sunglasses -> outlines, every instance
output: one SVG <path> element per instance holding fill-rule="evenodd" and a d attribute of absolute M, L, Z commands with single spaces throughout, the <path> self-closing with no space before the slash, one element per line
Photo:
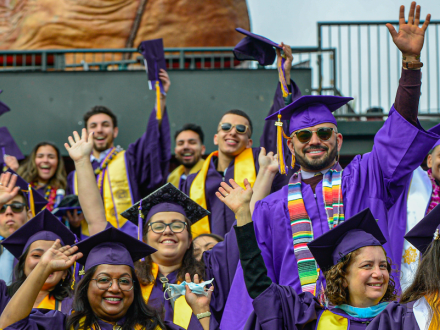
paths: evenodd
<path fill-rule="evenodd" d="M 1 214 L 5 213 L 8 206 L 10 206 L 12 211 L 15 213 L 21 213 L 26 206 L 26 204 L 22 203 L 14 203 L 10 204 L 4 204 L 0 209 L 0 214 Z"/>
<path fill-rule="evenodd" d="M 233 125 L 230 123 L 221 123 L 220 125 L 220 129 L 225 132 L 229 132 L 230 131 L 235 127 L 237 133 L 240 134 L 244 134 L 248 131 L 249 127 L 246 125 L 239 124 L 237 125 Z"/>
<path fill-rule="evenodd" d="M 302 143 L 306 143 L 310 141 L 314 132 L 316 132 L 317 135 L 320 140 L 325 141 L 329 140 L 333 133 L 334 129 L 332 128 L 325 127 L 321 127 L 314 131 L 305 129 L 304 130 L 300 130 L 294 133 L 299 141 Z"/>

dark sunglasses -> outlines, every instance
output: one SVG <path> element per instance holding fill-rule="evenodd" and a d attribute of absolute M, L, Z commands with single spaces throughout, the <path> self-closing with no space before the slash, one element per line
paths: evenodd
<path fill-rule="evenodd" d="M 237 133 L 240 134 L 244 134 L 248 131 L 249 127 L 246 125 L 239 124 L 237 125 L 233 125 L 230 123 L 221 123 L 220 126 L 221 130 L 225 131 L 223 132 L 228 132 L 232 130 L 235 127 Z"/>
<path fill-rule="evenodd" d="M 334 130 L 333 128 L 323 127 L 321 127 L 314 131 L 308 130 L 306 129 L 295 132 L 294 134 L 301 143 L 306 143 L 310 141 L 314 132 L 316 132 L 317 135 L 320 140 L 325 141 L 329 140 Z"/>
<path fill-rule="evenodd" d="M 15 213 L 21 213 L 26 206 L 26 204 L 22 203 L 14 203 L 10 204 L 4 204 L 0 209 L 0 214 L 1 214 L 5 213 L 8 206 L 10 206 L 12 211 Z"/>

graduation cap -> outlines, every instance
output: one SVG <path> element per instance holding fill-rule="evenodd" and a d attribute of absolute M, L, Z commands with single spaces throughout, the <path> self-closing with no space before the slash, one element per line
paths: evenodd
<path fill-rule="evenodd" d="M 341 224 L 309 243 L 308 248 L 313 255 L 320 268 L 325 272 L 342 260 L 347 254 L 365 246 L 381 246 L 387 242 L 369 208 L 367 208 L 345 221 Z"/>
<path fill-rule="evenodd" d="M 253 60 L 258 61 L 260 65 L 264 66 L 273 64 L 276 57 L 276 52 L 274 48 L 281 50 L 283 49 L 276 43 L 264 37 L 250 32 L 244 29 L 240 28 L 236 28 L 236 31 L 245 35 L 246 37 L 243 39 L 234 47 L 233 52 L 236 59 L 240 61 L 249 60 Z"/>
<path fill-rule="evenodd" d="M 2 242 L 2 245 L 12 253 L 17 260 L 21 256 L 33 242 L 40 240 L 51 241 L 55 241 L 56 239 L 60 239 L 62 245 L 72 245 L 76 242 L 75 235 L 48 210 L 44 210 L 30 220 L 18 229 L 11 235 Z"/>
<path fill-rule="evenodd" d="M 9 168 L 5 171 L 17 176 L 17 180 L 16 185 L 20 187 L 21 190 L 24 194 L 27 199 L 28 205 L 32 212 L 32 214 L 35 218 L 35 215 L 45 208 L 48 202 L 38 191 L 31 187 L 31 185 L 27 182 L 15 172 Z"/>
<path fill-rule="evenodd" d="M 138 232 L 139 239 L 142 239 L 142 229 L 146 222 L 155 214 L 161 212 L 177 212 L 182 214 L 191 221 L 192 225 L 193 224 L 211 213 L 202 207 L 170 183 L 167 183 L 122 213 L 120 214 L 138 226 L 139 234 Z"/>
<path fill-rule="evenodd" d="M 332 113 L 353 99 L 354 98 L 348 97 L 317 95 L 305 95 L 307 96 L 302 96 L 283 108 L 267 117 L 265 120 L 275 120 L 277 128 L 277 149 L 280 171 L 281 174 L 286 174 L 286 167 L 284 163 L 283 137 L 289 140 L 289 136 L 285 135 L 282 125 L 282 120 L 290 120 L 289 129 L 289 135 L 298 130 L 324 123 L 332 123 L 337 126 L 336 120 Z"/>
<path fill-rule="evenodd" d="M 162 118 L 160 103 L 160 93 L 165 94 L 164 88 L 162 83 L 159 77 L 159 73 L 160 69 L 166 70 L 166 66 L 163 43 L 163 39 L 154 39 L 152 40 L 142 41 L 138 47 L 138 51 L 143 55 L 144 59 L 145 67 L 146 67 L 149 81 L 150 88 L 151 90 L 154 85 L 156 90 L 157 108 L 157 115 L 156 116 L 157 120 L 161 120 Z"/>
<path fill-rule="evenodd" d="M 62 200 L 58 206 L 58 207 L 53 210 L 52 213 L 53 214 L 58 217 L 66 216 L 66 212 L 68 211 L 81 210 L 81 208 L 78 197 L 77 195 L 72 194 L 70 195 L 66 195 Z"/>
<path fill-rule="evenodd" d="M 76 244 L 78 247 L 78 252 L 83 252 L 83 257 L 77 261 L 84 266 L 85 271 L 95 266 L 103 264 L 116 265 L 126 265 L 134 268 L 134 262 L 157 251 L 148 245 L 113 227 L 109 227 L 109 228 L 82 241 Z"/>
<path fill-rule="evenodd" d="M 425 253 L 432 241 L 439 239 L 440 221 L 440 205 L 437 205 L 404 236 L 404 238 L 421 252 L 422 254 Z"/>
<path fill-rule="evenodd" d="M 9 107 L 7 105 L 0 101 L 0 116 L 5 113 L 10 111 Z M 2 90 L 0 90 L 0 95 L 2 92 Z"/>
<path fill-rule="evenodd" d="M 3 163 L 4 156 L 7 155 L 15 156 L 18 160 L 24 159 L 24 157 L 20 150 L 18 146 L 11 135 L 7 127 L 0 127 L 0 163 Z M 1 105 L 0 103 L 0 107 L 1 109 Z"/>

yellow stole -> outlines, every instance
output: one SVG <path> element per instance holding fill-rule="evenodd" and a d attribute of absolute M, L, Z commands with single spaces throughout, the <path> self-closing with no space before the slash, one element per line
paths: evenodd
<path fill-rule="evenodd" d="M 55 305 L 56 301 L 54 297 L 50 298 L 49 299 L 49 294 L 45 296 L 45 297 L 40 303 L 37 308 L 44 309 L 55 310 Z"/>
<path fill-rule="evenodd" d="M 180 296 L 175 302 L 174 304 L 173 323 L 185 329 L 188 329 L 189 325 L 192 315 L 192 310 L 190 306 L 186 302 L 185 296 Z M 153 282 L 147 285 L 141 285 L 141 289 L 144 300 L 148 305 L 148 303 L 153 287 L 155 283 Z M 154 278 L 157 279 L 159 269 L 157 264 L 153 263 L 152 266 L 152 273 Z M 180 284 L 180 282 L 177 283 Z"/>
<path fill-rule="evenodd" d="M 318 323 L 317 330 L 347 330 L 348 328 L 348 319 L 342 316 L 335 314 L 328 310 L 327 310 L 325 311 L 324 311 L 319 319 Z"/>
<path fill-rule="evenodd" d="M 185 168 L 183 165 L 179 165 L 173 172 L 172 171 L 168 177 L 167 182 L 168 182 L 172 183 L 175 187 L 179 188 L 180 179 L 185 170 Z M 197 173 L 202 167 L 204 163 L 204 159 L 200 159 L 191 169 L 189 173 L 190 174 Z"/>
<path fill-rule="evenodd" d="M 108 165 L 105 171 L 98 175 L 98 187 L 103 194 L 103 198 L 107 221 L 116 228 L 121 228 L 126 222 L 128 220 L 118 215 L 133 205 L 125 161 L 125 150 L 118 153 L 111 161 Z M 82 233 L 87 236 L 90 236 L 86 220 L 81 223 Z M 75 193 L 77 194 L 78 190 L 77 177 L 77 173 L 75 170 L 75 176 L 74 180 L 75 186 Z M 102 187 L 100 186 L 102 181 Z"/>
<path fill-rule="evenodd" d="M 436 298 L 437 298 L 437 294 L 434 294 L 430 295 L 426 295 L 425 298 L 430 306 L 432 310 L 436 310 L 433 308 Z M 430 322 L 430 324 L 428 330 L 435 330 L 439 329 L 439 324 L 438 326 L 437 321 L 434 317 L 434 314 Z"/>
<path fill-rule="evenodd" d="M 253 155 L 252 149 L 248 148 L 234 158 L 234 179 L 240 186 L 244 188 L 243 182 L 246 177 L 253 188 L 256 178 L 255 161 Z M 190 189 L 190 198 L 206 209 L 207 207 L 205 187 L 207 174 L 210 166 L 212 157 L 214 156 L 218 156 L 218 151 L 215 151 L 209 155 L 205 161 L 201 169 L 192 183 Z M 208 215 L 191 226 L 192 236 L 195 238 L 204 233 L 211 233 Z"/>
<path fill-rule="evenodd" d="M 85 317 L 83 317 L 79 322 L 79 329 L 84 330 Z M 138 325 L 136 325 L 134 329 L 135 330 L 143 330 L 144 328 L 142 326 Z M 162 329 L 158 326 L 154 329 L 156 330 L 160 330 Z M 96 330 L 94 326 L 91 327 L 92 330 Z M 117 326 L 114 326 L 113 329 L 118 329 Z M 73 325 L 70 329 L 70 330 L 74 330 Z"/>

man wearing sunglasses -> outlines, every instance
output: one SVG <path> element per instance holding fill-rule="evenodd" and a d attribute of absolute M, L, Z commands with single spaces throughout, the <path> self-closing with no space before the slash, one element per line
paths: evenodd
<path fill-rule="evenodd" d="M 283 136 L 287 139 L 287 147 L 301 167 L 291 178 L 288 185 L 257 203 L 252 216 L 257 239 L 271 279 L 278 284 L 294 287 L 298 293 L 309 292 L 318 296 L 323 287 L 319 283 L 325 283 L 319 268 L 307 247 L 307 243 L 332 229 L 349 217 L 353 216 L 368 207 L 372 211 L 388 242 L 384 247 L 392 260 L 400 260 L 402 255 L 402 245 L 389 243 L 399 227 L 405 229 L 406 219 L 406 209 L 402 208 L 391 217 L 388 213 L 391 207 L 407 196 L 402 194 L 411 177 L 412 172 L 423 162 L 425 156 L 439 138 L 438 127 L 431 132 L 423 129 L 417 120 L 421 81 L 420 69 L 422 65 L 419 60 L 424 41 L 424 35 L 430 20 L 429 14 L 422 27 L 418 27 L 420 20 L 420 7 L 413 2 L 409 14 L 409 22 L 405 24 L 404 7 L 400 7 L 399 34 L 390 23 L 387 26 L 395 44 L 402 53 L 403 67 L 395 102 L 383 126 L 375 136 L 373 149 L 370 153 L 359 155 L 343 170 L 337 161 L 343 140 L 332 112 L 349 102 L 352 98 L 333 96 L 304 96 L 292 102 L 286 98 L 287 106 L 265 119 L 275 121 L 277 126 L 281 126 L 283 120 L 290 120 L 286 135 L 278 129 L 278 141 L 282 142 Z M 243 328 L 245 321 L 253 325 L 255 320 L 246 320 L 252 310 L 251 300 L 244 302 L 242 297 L 248 297 L 239 265 L 228 299 L 231 303 L 225 309 L 223 318 L 236 314 L 232 321 L 237 328 Z M 283 142 L 278 145 L 278 156 L 283 154 Z M 265 187 L 268 195 L 271 188 Z M 394 280 L 399 281 L 398 275 Z"/>

